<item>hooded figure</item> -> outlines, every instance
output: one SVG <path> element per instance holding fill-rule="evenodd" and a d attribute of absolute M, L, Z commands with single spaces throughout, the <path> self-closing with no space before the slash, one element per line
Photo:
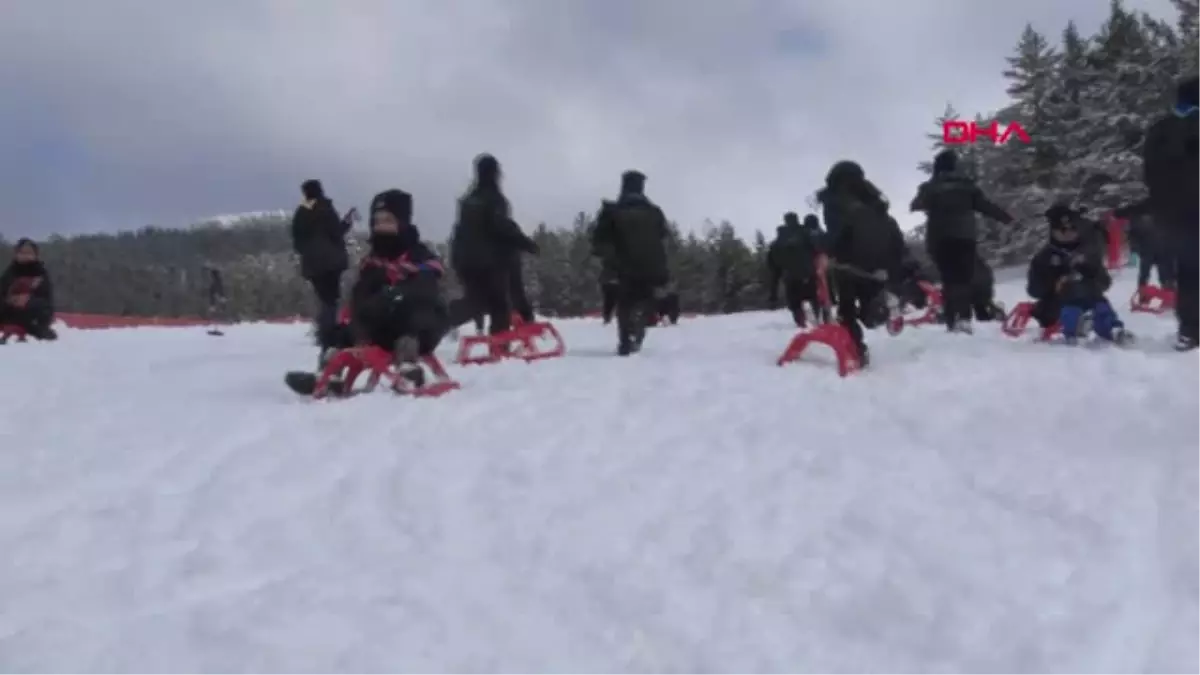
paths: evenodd
<path fill-rule="evenodd" d="M 1027 293 L 1036 300 L 1033 316 L 1044 328 L 1059 323 L 1067 340 L 1072 341 L 1089 331 L 1082 318 L 1090 312 L 1092 327 L 1100 339 L 1121 343 L 1130 338 L 1115 311 L 1104 295 L 1111 285 L 1111 278 L 1101 257 L 1085 242 L 1079 213 L 1065 204 L 1058 203 L 1044 213 L 1049 226 L 1050 240 L 1031 260 L 1027 277 Z"/>
<path fill-rule="evenodd" d="M 27 334 L 42 340 L 54 340 L 57 336 L 52 327 L 55 312 L 52 281 L 39 255 L 39 250 L 35 242 L 29 239 L 20 239 L 14 248 L 14 259 L 0 276 L 0 325 L 13 325 L 24 329 Z"/>
<path fill-rule="evenodd" d="M 445 313 L 439 294 L 439 283 L 444 271 L 441 261 L 421 239 L 417 228 L 411 221 L 413 197 L 404 191 L 393 189 L 381 193 L 372 200 L 371 215 L 370 251 L 360 264 L 358 276 L 351 293 L 351 330 L 355 344 L 375 344 L 392 352 L 398 364 L 411 366 L 419 356 L 432 353 L 446 331 Z"/>
<path fill-rule="evenodd" d="M 485 312 L 489 317 L 489 333 L 495 335 L 509 331 L 511 326 L 510 296 L 513 284 L 512 275 L 519 270 L 519 254 L 523 252 L 536 255 L 538 250 L 536 245 L 511 218 L 511 207 L 500 186 L 502 174 L 498 160 L 488 153 L 476 158 L 474 165 L 475 180 L 468 192 L 459 200 L 458 213 L 451 240 L 451 263 L 464 289 L 465 297 L 454 306 L 462 309 L 454 312 L 453 322 L 458 326 Z"/>
<path fill-rule="evenodd" d="M 826 186 L 816 195 L 824 210 L 823 217 L 829 236 L 828 254 L 836 263 L 833 276 L 837 290 L 838 320 L 848 331 L 856 344 L 860 363 L 867 365 L 869 358 L 861 322 L 871 328 L 886 318 L 885 281 L 875 278 L 874 273 L 883 272 L 888 279 L 897 277 L 907 255 L 903 234 L 895 220 L 888 213 L 888 203 L 876 186 L 867 179 L 860 164 L 849 161 L 840 161 L 832 166 L 826 178 Z"/>
<path fill-rule="evenodd" d="M 933 161 L 933 174 L 929 180 L 921 184 L 909 207 L 912 212 L 925 212 L 927 217 L 926 232 L 926 246 L 942 280 L 947 330 L 959 332 L 971 332 L 972 299 L 972 284 L 977 256 L 977 213 L 1007 224 L 1013 221 L 1011 216 L 987 198 L 971 178 L 958 170 L 958 155 L 948 148 L 938 153 Z"/>
<path fill-rule="evenodd" d="M 822 316 L 824 308 L 820 306 L 817 289 L 817 259 L 822 252 L 821 243 L 811 224 L 815 224 L 816 217 L 810 215 L 803 226 L 795 212 L 784 213 L 783 224 L 777 228 L 777 235 L 768 248 L 766 259 L 768 275 L 768 303 L 773 309 L 778 303 L 778 286 L 783 283 L 786 303 L 798 328 L 807 327 L 804 303 L 810 303 L 814 316 Z"/>
<path fill-rule="evenodd" d="M 294 212 L 291 229 L 293 249 L 299 258 L 301 275 L 310 282 L 318 303 L 315 321 L 318 341 L 324 349 L 333 341 L 341 289 L 341 277 L 350 264 L 345 240 L 351 222 L 340 219 L 332 201 L 327 197 L 320 180 L 310 179 L 303 182 L 301 186 L 303 201 Z"/>
<path fill-rule="evenodd" d="M 618 329 L 618 354 L 623 356 L 639 351 L 645 335 L 646 320 L 652 314 L 657 290 L 670 282 L 667 253 L 668 224 L 663 211 L 644 194 L 646 176 L 639 171 L 631 170 L 622 174 L 620 192 L 616 201 L 604 201 L 596 219 L 596 225 L 592 232 L 592 250 L 606 268 L 612 271 L 616 281 L 616 309 Z"/>
<path fill-rule="evenodd" d="M 1178 322 L 1178 338 L 1176 349 L 1183 351 L 1195 349 L 1200 339 L 1200 184 L 1200 170 L 1197 165 L 1200 152 L 1200 108 L 1198 104 L 1198 78 L 1193 75 L 1178 84 L 1173 111 L 1158 120 L 1148 129 L 1143 150 L 1143 179 L 1149 195 L 1141 203 L 1118 210 L 1118 215 L 1128 217 L 1149 214 L 1162 237 L 1163 243 L 1173 254 L 1167 264 L 1173 268 L 1177 289 L 1176 314 Z"/>

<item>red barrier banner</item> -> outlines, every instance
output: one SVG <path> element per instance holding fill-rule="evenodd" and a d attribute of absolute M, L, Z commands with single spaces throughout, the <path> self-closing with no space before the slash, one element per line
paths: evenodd
<path fill-rule="evenodd" d="M 155 317 L 121 316 L 80 313 L 58 313 L 56 319 L 72 329 L 89 330 L 142 327 L 198 327 L 218 325 L 228 325 L 222 322 L 216 322 L 200 317 Z M 263 320 L 264 323 L 279 324 L 288 324 L 308 321 L 301 317 L 281 317 Z"/>

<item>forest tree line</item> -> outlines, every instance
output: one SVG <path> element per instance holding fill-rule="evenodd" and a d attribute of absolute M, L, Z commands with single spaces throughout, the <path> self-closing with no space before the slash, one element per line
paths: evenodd
<path fill-rule="evenodd" d="M 983 255 L 994 264 L 1023 264 L 1046 236 L 1041 214 L 1054 201 L 1065 200 L 1097 214 L 1142 197 L 1140 147 L 1146 127 L 1170 108 L 1176 80 L 1197 70 L 1197 0 L 1172 0 L 1179 13 L 1174 22 L 1127 11 L 1119 1 L 1112 2 L 1108 19 L 1090 38 L 1069 23 L 1055 42 L 1028 26 L 1019 38 L 1005 70 L 1011 103 L 996 112 L 976 116 L 979 121 L 1018 121 L 1032 138 L 1029 144 L 957 146 L 967 168 L 991 197 L 1019 219 L 1009 227 L 981 219 Z M 208 310 L 208 268 L 217 268 L 223 276 L 230 318 L 249 320 L 311 313 L 313 299 L 308 285 L 299 276 L 290 241 L 290 212 L 254 214 L 232 222 L 208 222 L 184 229 L 152 227 L 119 233 L 51 237 L 40 246 L 55 281 L 59 311 L 138 316 L 201 316 Z M 725 313 L 764 308 L 768 292 L 764 270 L 768 240 L 761 230 L 748 242 L 724 221 L 687 234 L 673 226 L 670 249 L 674 281 L 686 312 Z M 598 261 L 590 255 L 590 215 L 581 213 L 570 225 L 539 225 L 532 233 L 542 253 L 526 260 L 525 273 L 530 297 L 545 315 L 573 317 L 599 308 Z M 937 121 L 930 156 L 942 147 L 942 121 L 961 118 L 950 106 Z M 365 248 L 365 234 L 359 226 L 349 242 L 356 258 Z M 912 250 L 923 259 L 920 227 L 912 235 Z M 908 195 L 892 195 L 894 209 L 907 208 Z M 8 256 L 11 242 L 0 241 L 0 255 Z M 447 295 L 459 292 L 450 274 Z"/>
<path fill-rule="evenodd" d="M 1004 71 L 1010 103 L 999 110 L 975 116 L 977 122 L 1019 123 L 1031 136 L 1029 144 L 1011 138 L 1005 145 L 955 145 L 968 171 L 990 197 L 1019 220 L 1013 227 L 981 219 L 981 247 L 986 258 L 1000 264 L 1024 264 L 1044 241 L 1047 233 L 1042 214 L 1056 201 L 1067 202 L 1098 218 L 1117 207 L 1145 197 L 1140 156 L 1146 129 L 1158 118 L 1170 112 L 1179 80 L 1196 73 L 1199 48 L 1197 37 L 1198 0 L 1171 0 L 1177 15 L 1169 20 L 1127 10 L 1119 0 L 1112 0 L 1108 17 L 1093 36 L 1083 36 L 1074 23 L 1068 23 L 1059 35 L 1050 37 L 1026 26 Z M 943 121 L 965 119 L 949 104 L 930 135 L 934 152 L 943 148 Z M 928 173 L 929 163 L 919 167 Z"/>

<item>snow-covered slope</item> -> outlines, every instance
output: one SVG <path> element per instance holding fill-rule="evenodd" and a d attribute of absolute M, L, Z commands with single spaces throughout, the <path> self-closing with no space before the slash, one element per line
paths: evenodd
<path fill-rule="evenodd" d="M 282 372 L 314 361 L 302 327 L 246 326 L 214 340 L 200 330 L 152 329 L 66 334 L 60 343 L 0 347 L 0 671 L 590 671 L 1195 672 L 1197 668 L 1197 411 L 1200 406 L 1197 357 L 1169 353 L 1170 318 L 1134 316 L 1130 323 L 1145 338 L 1139 350 L 1074 349 L 1011 341 L 990 328 L 971 339 L 928 328 L 873 338 L 874 372 L 842 380 L 829 365 L 773 366 L 792 331 L 781 312 L 695 320 L 652 332 L 643 355 L 617 361 L 610 329 L 589 321 L 561 322 L 571 353 L 558 361 L 455 369 L 465 389 L 439 400 L 399 400 L 383 394 L 327 404 L 296 400 L 281 385 Z"/>

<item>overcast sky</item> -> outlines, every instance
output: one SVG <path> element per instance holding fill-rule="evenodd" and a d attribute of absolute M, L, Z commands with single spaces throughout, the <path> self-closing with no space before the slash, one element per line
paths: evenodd
<path fill-rule="evenodd" d="M 396 186 L 414 193 L 418 224 L 437 238 L 449 231 L 455 198 L 469 182 L 472 157 L 485 150 L 500 158 L 518 221 L 562 223 L 616 192 L 622 170 L 637 167 L 649 176 L 647 191 L 684 228 L 728 218 L 744 233 L 775 226 L 786 209 L 801 211 L 833 160 L 856 158 L 896 205 L 903 225 L 914 224 L 904 206 L 922 177 L 914 165 L 930 153 L 925 135 L 948 100 L 964 111 L 993 109 L 1006 100 L 1001 72 L 1025 21 L 1056 37 L 1070 18 L 1089 34 L 1109 11 L 1106 0 L 1009 0 L 1005 2 L 918 0 L 0 0 L 0 232 L 9 237 L 185 224 L 209 215 L 295 207 L 303 178 L 320 177 L 340 208 L 363 204 L 374 192 Z M 1127 6 L 1173 17 L 1168 0 L 1127 0 Z"/>

